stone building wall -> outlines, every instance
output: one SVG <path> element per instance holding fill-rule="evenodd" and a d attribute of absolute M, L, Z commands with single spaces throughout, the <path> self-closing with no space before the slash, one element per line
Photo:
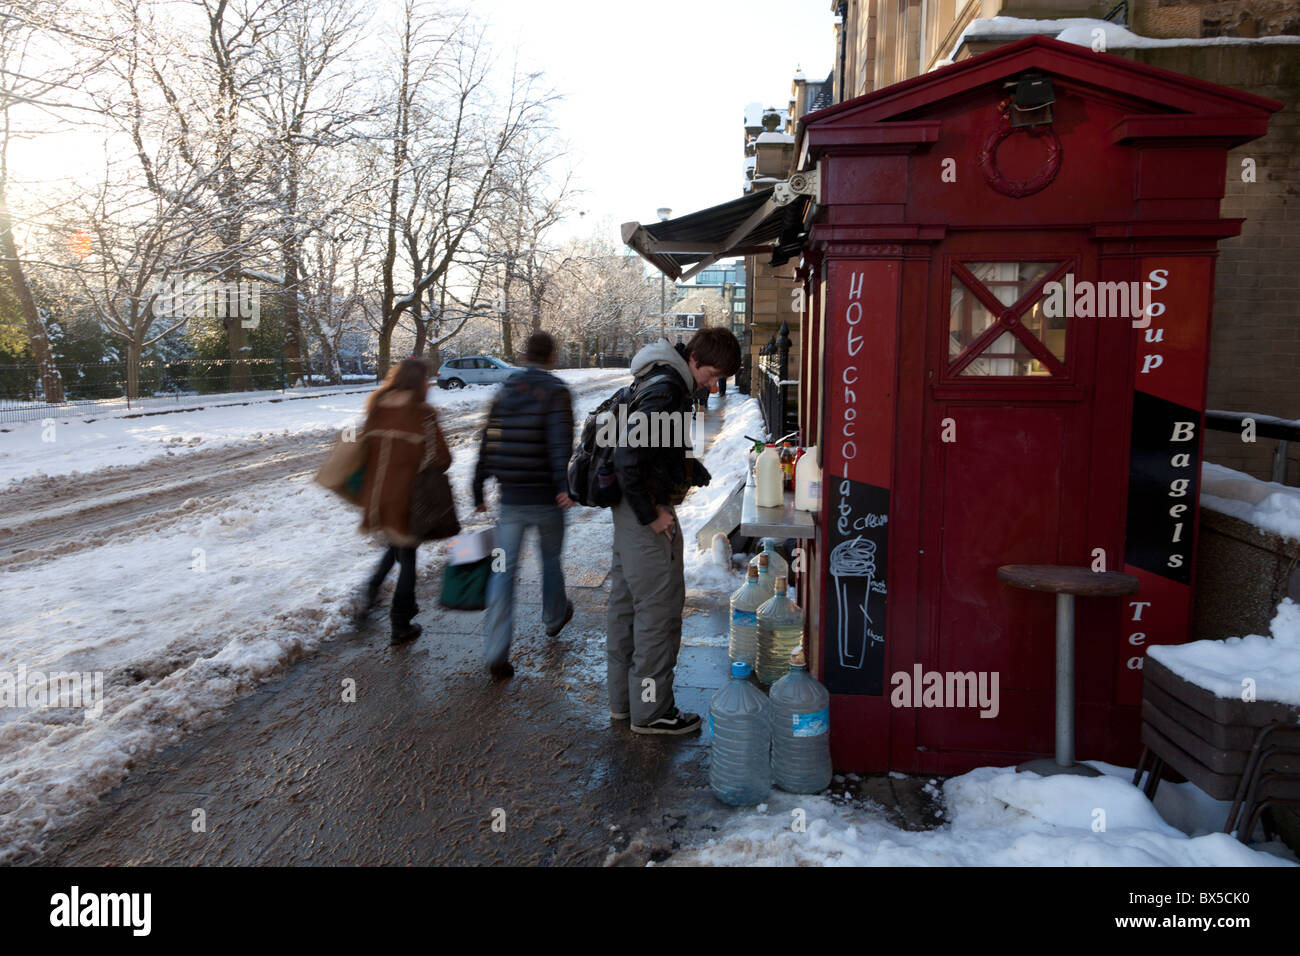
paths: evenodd
<path fill-rule="evenodd" d="M 1300 45 L 1188 46 L 1113 51 L 1136 61 L 1175 71 L 1284 102 L 1285 108 L 1271 117 L 1267 136 L 1229 152 L 1221 216 L 1245 219 L 1240 236 L 1222 241 L 1216 276 L 1207 403 L 1209 408 L 1266 414 L 1300 420 Z M 1233 434 L 1211 431 L 1206 434 L 1205 459 L 1263 478 L 1269 478 L 1274 442 L 1265 438 L 1248 445 Z M 1288 483 L 1300 484 L 1300 447 L 1292 446 Z M 1242 182 L 1243 160 L 1254 160 L 1255 182 Z"/>

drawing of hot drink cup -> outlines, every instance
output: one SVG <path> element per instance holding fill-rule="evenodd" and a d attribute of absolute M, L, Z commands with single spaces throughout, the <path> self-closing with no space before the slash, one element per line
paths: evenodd
<path fill-rule="evenodd" d="M 829 570 L 835 581 L 835 592 L 838 610 L 838 623 L 837 644 L 840 666 L 849 669 L 861 669 L 864 663 L 868 639 L 868 629 L 871 622 L 866 612 L 876 571 L 875 562 L 876 543 L 859 536 L 836 545 L 829 556 Z M 866 577 L 865 599 L 861 605 L 848 599 L 848 579 Z M 864 613 L 860 636 L 858 627 L 850 627 L 849 612 L 856 608 Z"/>

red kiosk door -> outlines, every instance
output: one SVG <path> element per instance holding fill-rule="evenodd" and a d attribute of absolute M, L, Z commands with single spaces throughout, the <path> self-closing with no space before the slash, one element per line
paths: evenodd
<path fill-rule="evenodd" d="M 912 691 L 912 710 L 917 750 L 966 751 L 960 762 L 1006 763 L 1032 751 L 1052 750 L 1054 684 L 1052 648 L 1055 604 L 1051 597 L 1012 590 L 996 580 L 996 569 L 1003 564 L 1087 564 L 1093 546 L 1087 525 L 1097 321 L 1049 314 L 1044 292 L 1049 283 L 1096 278 L 1096 257 L 1083 237 L 998 233 L 952 235 L 932 260 L 923 419 L 925 440 L 918 443 L 926 505 L 922 516 L 916 656 L 922 674 L 939 671 L 947 688 L 975 689 L 974 699 L 917 703 L 916 670 L 892 689 L 895 694 Z M 1079 706 L 1098 695 L 1097 684 L 1080 682 Z M 975 673 L 976 685 L 947 676 Z"/>

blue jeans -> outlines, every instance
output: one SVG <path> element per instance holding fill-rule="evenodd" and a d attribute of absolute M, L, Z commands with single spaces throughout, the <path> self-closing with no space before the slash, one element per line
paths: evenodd
<path fill-rule="evenodd" d="M 518 564 L 524 533 L 529 526 L 538 528 L 543 572 L 543 624 L 548 629 L 558 626 L 564 619 L 567 608 L 567 599 L 561 562 L 564 533 L 564 512 L 556 505 L 511 505 L 501 504 L 495 539 L 496 546 L 504 551 L 505 571 L 492 573 L 488 583 L 484 646 L 484 655 L 488 665 L 507 662 L 513 632 L 514 596 Z"/>

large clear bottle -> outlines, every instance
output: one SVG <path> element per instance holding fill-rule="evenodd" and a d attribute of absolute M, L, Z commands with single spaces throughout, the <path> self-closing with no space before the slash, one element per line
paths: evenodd
<path fill-rule="evenodd" d="M 771 597 L 771 593 L 760 584 L 757 565 L 748 566 L 745 583 L 730 596 L 730 627 L 729 656 L 731 661 L 744 661 L 752 668 L 756 665 L 757 643 L 757 608 Z"/>
<path fill-rule="evenodd" d="M 762 552 L 750 562 L 758 568 L 758 583 L 765 593 L 764 601 L 775 594 L 775 578 L 771 572 L 767 554 Z"/>
<path fill-rule="evenodd" d="M 791 652 L 802 645 L 803 633 L 803 611 L 786 596 L 786 577 L 776 577 L 775 582 L 775 594 L 759 608 L 757 613 L 758 631 L 758 646 L 756 672 L 759 681 L 764 684 L 770 684 L 782 677 L 786 673 Z"/>
<path fill-rule="evenodd" d="M 735 806 L 753 805 L 765 800 L 771 788 L 770 744 L 771 732 L 768 701 L 765 695 L 748 680 L 751 669 L 747 662 L 737 661 L 731 665 L 731 679 L 713 695 L 710 706 L 709 721 L 711 745 L 709 780 L 715 796 L 724 803 Z"/>
<path fill-rule="evenodd" d="M 790 671 L 771 686 L 769 696 L 772 731 L 772 767 L 774 784 L 783 790 L 793 793 L 817 793 L 829 786 L 833 774 L 829 744 L 829 692 L 807 672 L 804 653 L 801 646 L 790 655 Z"/>
<path fill-rule="evenodd" d="M 761 543 L 762 551 L 749 560 L 750 566 L 758 566 L 760 556 L 766 555 L 768 572 L 774 577 L 783 576 L 789 577 L 789 566 L 785 559 L 776 551 L 774 538 L 764 538 Z"/>

